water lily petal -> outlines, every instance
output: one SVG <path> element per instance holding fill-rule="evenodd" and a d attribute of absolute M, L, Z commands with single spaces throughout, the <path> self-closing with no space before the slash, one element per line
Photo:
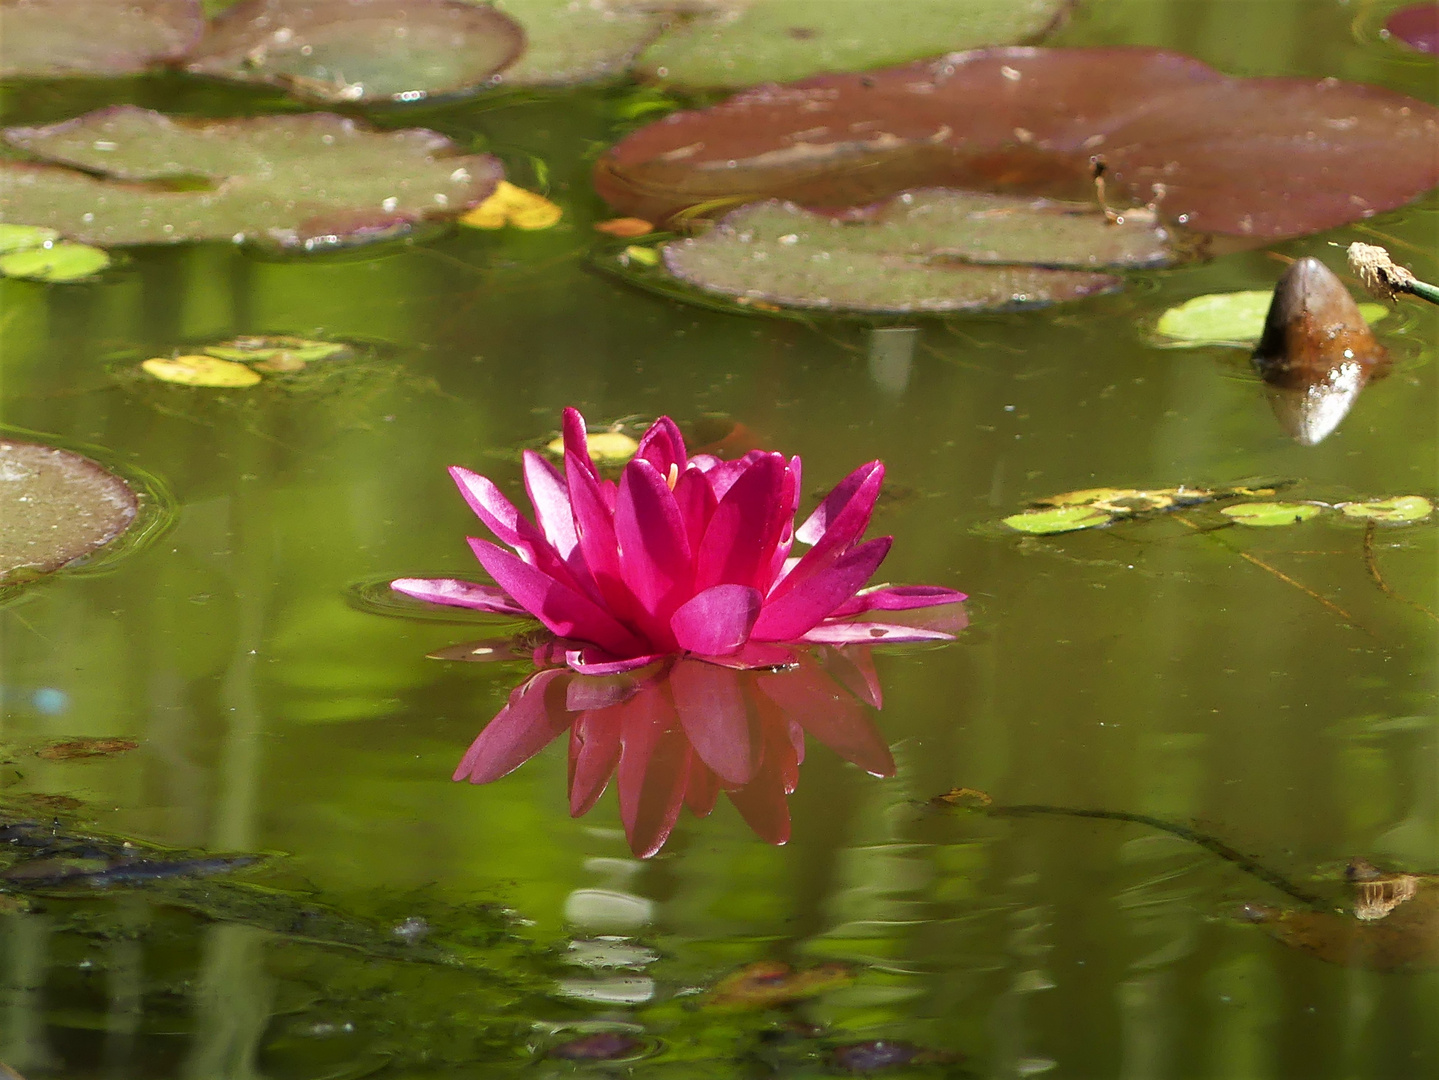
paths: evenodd
<path fill-rule="evenodd" d="M 475 784 L 487 783 L 506 775 L 538 752 L 569 727 L 576 717 L 566 710 L 564 691 L 570 674 L 562 669 L 549 669 L 537 673 L 512 692 L 507 703 L 472 743 L 453 775 L 455 781 L 466 779 Z"/>
<path fill-rule="evenodd" d="M 630 631 L 592 601 L 563 583 L 542 573 L 498 546 L 476 538 L 470 538 L 469 543 L 486 571 L 521 605 L 557 635 L 577 638 L 597 645 L 618 656 L 634 655 L 648 651 Z"/>
<path fill-rule="evenodd" d="M 589 454 L 586 427 L 583 416 L 574 408 L 568 407 L 563 410 L 562 431 L 567 469 L 569 464 L 568 458 L 573 454 L 591 476 L 598 479 L 598 472 Z"/>
<path fill-rule="evenodd" d="M 574 671 L 584 675 L 603 676 L 620 674 L 636 670 L 656 663 L 664 659 L 667 654 L 661 653 L 653 653 L 625 658 L 612 658 L 601 649 L 587 648 L 566 650 L 563 661 Z"/>
<path fill-rule="evenodd" d="M 892 537 L 881 537 L 856 546 L 838 557 L 831 566 L 810 575 L 787 590 L 783 596 L 767 602 L 752 632 L 752 638 L 762 641 L 785 641 L 799 638 L 851 597 L 868 581 L 888 553 Z M 801 571 L 797 568 L 785 584 L 798 577 Z"/>
<path fill-rule="evenodd" d="M 718 501 L 704 473 L 693 465 L 680 473 L 674 488 L 674 497 L 684 523 L 691 552 L 698 551 L 706 529 L 717 505 Z"/>
<path fill-rule="evenodd" d="M 845 759 L 875 776 L 891 776 L 896 771 L 892 755 L 863 706 L 825 676 L 804 663 L 799 671 L 756 676 L 758 689 L 775 704 L 788 719 L 798 722 L 808 734 L 814 737 Z"/>
<path fill-rule="evenodd" d="M 826 673 L 837 680 L 859 699 L 877 710 L 883 707 L 882 687 L 875 668 L 871 649 L 856 646 L 851 648 L 841 647 L 820 647 L 817 658 Z"/>
<path fill-rule="evenodd" d="M 615 534 L 613 504 L 606 496 L 603 484 L 590 469 L 588 459 L 582 459 L 568 449 L 565 456 L 566 476 L 578 539 L 578 547 L 605 607 L 619 620 L 629 621 L 643 614 L 643 609 L 630 592 L 622 577 L 619 549 Z"/>
<path fill-rule="evenodd" d="M 879 480 L 883 479 L 883 464 L 878 461 L 872 461 L 856 469 L 838 484 L 831 491 L 796 531 L 796 540 L 807 545 L 814 545 L 856 495 L 871 479 L 877 469 L 880 474 Z M 874 502 L 870 499 L 871 509 Z M 875 496 L 878 490 L 876 485 Z"/>
<path fill-rule="evenodd" d="M 531 449 L 523 452 L 523 469 L 526 491 L 535 510 L 536 522 L 547 541 L 567 564 L 578 542 L 570 499 L 563 477 L 551 463 Z"/>
<path fill-rule="evenodd" d="M 714 665 L 735 670 L 780 669 L 793 667 L 796 662 L 796 653 L 791 649 L 771 642 L 758 642 L 751 640 L 734 653 L 720 654 L 695 655 L 695 659 Z"/>
<path fill-rule="evenodd" d="M 719 778 L 697 757 L 693 757 L 690 763 L 689 775 L 685 793 L 685 804 L 697 818 L 705 818 L 712 812 L 720 790 Z"/>
<path fill-rule="evenodd" d="M 759 454 L 720 499 L 708 526 L 696 557 L 696 588 L 701 590 L 717 584 L 742 584 L 764 589 L 769 585 L 770 561 L 787 518 L 783 495 L 788 463 L 779 454 Z"/>
<path fill-rule="evenodd" d="M 603 676 L 593 675 L 570 679 L 565 689 L 565 706 L 569 712 L 578 713 L 607 708 L 621 704 L 634 696 L 641 689 L 641 683 L 633 678 L 610 675 Z"/>
<path fill-rule="evenodd" d="M 445 605 L 463 607 L 491 613 L 509 615 L 530 615 L 528 611 L 500 588 L 457 579 L 435 579 L 402 578 L 391 581 L 390 589 L 419 600 Z"/>
<path fill-rule="evenodd" d="M 621 735 L 621 753 L 617 773 L 621 818 L 632 852 L 642 859 L 651 856 L 661 848 L 677 821 L 687 780 L 691 750 L 662 688 L 651 686 L 626 705 Z"/>
<path fill-rule="evenodd" d="M 883 480 L 884 470 L 882 463 L 875 461 L 862 466 L 841 482 L 809 520 L 814 521 L 817 514 L 823 517 L 823 528 L 813 541 L 813 545 L 771 590 L 771 603 L 833 565 L 859 538 L 868 526 Z M 836 492 L 844 492 L 844 499 L 832 502 Z"/>
<path fill-rule="evenodd" d="M 662 415 L 642 436 L 635 454 L 636 458 L 646 460 L 655 467 L 662 476 L 668 476 L 672 465 L 680 472 L 685 471 L 688 460 L 684 440 L 678 427 L 670 417 Z"/>
<path fill-rule="evenodd" d="M 796 639 L 807 643 L 840 645 L 861 643 L 872 644 L 954 640 L 954 635 L 948 632 L 895 624 L 862 621 L 848 622 L 822 622 Z"/>
<path fill-rule="evenodd" d="M 850 600 L 832 612 L 832 617 L 844 617 L 875 610 L 888 611 L 908 610 L 961 602 L 967 599 L 966 594 L 940 586 L 914 585 L 892 586 L 885 585 L 863 590 Z"/>
<path fill-rule="evenodd" d="M 578 817 L 588 812 L 603 793 L 619 761 L 622 714 L 619 709 L 604 709 L 579 715 L 570 731 L 568 773 L 571 816 Z"/>
<path fill-rule="evenodd" d="M 760 766 L 763 744 L 758 718 L 748 709 L 738 673 L 693 660 L 679 660 L 670 673 L 669 685 L 682 728 L 699 759 L 727 784 L 737 786 L 750 783 Z"/>
<path fill-rule="evenodd" d="M 733 653 L 746 643 L 761 611 L 762 597 L 758 590 L 742 585 L 727 584 L 714 586 L 699 593 L 678 608 L 669 622 L 677 643 L 681 649 L 704 656 L 713 656 Z"/>
<path fill-rule="evenodd" d="M 615 537 L 621 552 L 620 570 L 627 587 L 657 625 L 645 627 L 656 647 L 669 647 L 668 617 L 679 603 L 678 598 L 692 592 L 693 569 L 690 546 L 681 512 L 664 475 L 646 459 L 634 458 L 625 466 L 619 489 L 614 520 Z"/>
<path fill-rule="evenodd" d="M 452 466 L 449 471 L 469 506 L 498 539 L 514 549 L 526 563 L 572 587 L 580 587 L 562 558 L 545 537 L 503 494 L 490 479 L 459 466 Z"/>

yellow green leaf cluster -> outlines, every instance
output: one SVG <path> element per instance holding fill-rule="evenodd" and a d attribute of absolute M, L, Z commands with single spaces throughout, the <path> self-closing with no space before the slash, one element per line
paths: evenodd
<path fill-rule="evenodd" d="M 516 186 L 506 181 L 502 181 L 488 198 L 459 218 L 460 223 L 474 228 L 494 230 L 509 226 L 525 230 L 540 230 L 550 228 L 559 222 L 564 211 L 559 206 L 539 194 Z"/>

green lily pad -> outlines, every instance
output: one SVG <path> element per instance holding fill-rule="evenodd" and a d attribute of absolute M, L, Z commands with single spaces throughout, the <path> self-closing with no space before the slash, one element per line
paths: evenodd
<path fill-rule="evenodd" d="M 1251 348 L 1261 335 L 1273 295 L 1271 290 L 1247 290 L 1238 292 L 1204 295 L 1195 297 L 1167 310 L 1160 318 L 1155 328 L 1163 343 L 1186 346 L 1229 345 Z M 1358 305 L 1361 314 L 1371 326 L 1389 315 L 1389 309 L 1381 304 L 1365 302 Z"/>
<path fill-rule="evenodd" d="M 1002 523 L 1017 531 L 1038 535 L 1055 534 L 1091 528 L 1107 524 L 1113 520 L 1113 516 L 1103 510 L 1087 505 L 1071 505 L 1048 509 L 1030 510 L 1004 518 Z"/>
<path fill-rule="evenodd" d="M 1238 524 L 1257 527 L 1275 527 L 1292 525 L 1314 518 L 1322 512 L 1321 506 L 1309 503 L 1253 502 L 1223 507 L 1219 512 Z"/>
<path fill-rule="evenodd" d="M 84 455 L 43 444 L 0 438 L 0 583 L 15 577 L 47 574 L 95 551 L 119 536 L 136 519 L 138 498 L 126 482 Z"/>
<path fill-rule="evenodd" d="M 49 282 L 71 282 L 90 277 L 109 266 L 111 261 L 109 255 L 99 248 L 77 243 L 61 242 L 44 247 L 29 248 L 0 255 L 0 275 Z"/>
<path fill-rule="evenodd" d="M 44 246 L 59 239 L 59 233 L 52 229 L 16 224 L 0 224 L 0 255 Z"/>
<path fill-rule="evenodd" d="M 324 113 L 186 122 L 132 106 L 118 106 L 45 127 L 4 129 L 4 141 L 45 161 L 0 161 L 0 220 L 49 227 L 74 240 L 106 246 L 208 240 L 256 241 L 308 250 L 389 238 L 425 219 L 453 217 L 486 198 L 503 176 L 500 164 L 489 155 L 459 155 L 451 141 L 427 129 L 373 130 L 351 119 Z"/>
<path fill-rule="evenodd" d="M 324 102 L 416 101 L 435 95 L 451 95 L 483 88 L 522 52 L 525 36 L 516 24 L 490 6 L 449 0 L 248 0 L 227 9 L 213 21 L 185 65 L 190 73 L 279 86 L 294 96 Z"/>
<path fill-rule="evenodd" d="M 731 0 L 701 8 L 689 19 L 676 24 L 640 56 L 635 68 L 646 77 L 663 79 L 692 88 L 729 89 L 804 78 L 822 72 L 857 71 L 980 46 L 1008 44 L 1038 38 L 1071 6 L 1072 0 L 888 0 L 841 3 L 831 0 L 766 0 L 756 3 Z"/>
<path fill-rule="evenodd" d="M 179 60 L 200 36 L 205 21 L 199 0 L 26 0 L 0 4 L 0 78 L 60 78 L 82 76 L 110 77 L 141 72 L 155 66 Z"/>
<path fill-rule="evenodd" d="M 204 347 L 203 353 L 224 360 L 253 365 L 262 370 L 284 372 L 299 370 L 309 363 L 348 356 L 352 350 L 342 342 L 316 341 L 283 335 L 243 337 Z"/>
<path fill-rule="evenodd" d="M 661 33 L 673 17 L 660 6 L 619 3 L 575 3 L 571 0 L 497 0 L 495 6 L 523 28 L 526 44 L 524 54 L 497 77 L 502 85 L 515 87 L 566 86 L 625 76 L 634 58 Z"/>
<path fill-rule="evenodd" d="M 210 356 L 194 354 L 146 359 L 141 365 L 141 369 L 150 376 L 161 381 L 178 385 L 225 389 L 248 388 L 262 382 L 262 376 L 247 365 Z"/>
<path fill-rule="evenodd" d="M 844 218 L 816 214 L 789 203 L 772 201 L 741 207 L 700 237 L 674 241 L 662 248 L 666 270 L 677 279 L 708 292 L 784 306 L 875 313 L 1013 308 L 1070 300 L 1119 288 L 1121 280 L 1094 268 L 1162 265 L 1174 259 L 1163 230 L 1146 223 L 1109 224 L 1097 209 L 1037 200 L 932 189 L 905 193 L 878 208 Z"/>
<path fill-rule="evenodd" d="M 1345 517 L 1394 524 L 1405 524 L 1424 520 L 1433 513 L 1433 505 L 1430 500 L 1421 496 L 1409 495 L 1373 501 L 1340 503 L 1337 507 Z"/>

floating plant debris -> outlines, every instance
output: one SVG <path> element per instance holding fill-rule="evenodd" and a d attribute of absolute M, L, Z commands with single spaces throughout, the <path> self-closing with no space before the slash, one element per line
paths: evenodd
<path fill-rule="evenodd" d="M 1064 493 L 1035 501 L 1033 508 L 1002 519 L 1002 523 L 1013 530 L 1034 535 L 1042 535 L 1076 531 L 1105 525 L 1119 518 L 1170 511 L 1200 504 L 1222 497 L 1247 493 L 1248 489 L 1209 489 L 1180 487 L 1168 489 L 1095 488 Z"/>
<path fill-rule="evenodd" d="M 84 737 L 64 740 L 48 744 L 35 751 L 35 756 L 48 761 L 60 762 L 94 758 L 111 757 L 137 749 L 140 744 L 130 739 L 107 737 Z"/>
<path fill-rule="evenodd" d="M 1235 292 L 1196 296 L 1164 312 L 1154 327 L 1163 344 L 1185 346 L 1221 345 L 1252 348 L 1260 338 L 1273 295 L 1272 290 L 1246 290 Z M 1372 326 L 1390 313 L 1382 304 L 1360 303 L 1358 308 L 1365 321 Z"/>
<path fill-rule="evenodd" d="M 247 0 L 225 10 L 210 23 L 202 40 L 186 59 L 190 73 L 279 86 L 294 96 L 321 102 L 419 101 L 431 96 L 456 94 L 481 89 L 518 57 L 524 46 L 524 34 L 513 21 L 490 6 L 449 0 Z"/>
<path fill-rule="evenodd" d="M 656 221 L 702 203 L 781 197 L 812 207 L 859 207 L 902 190 L 931 186 L 1013 191 L 1071 199 L 1091 192 L 1098 157 L 1111 195 L 1135 205 L 1156 203 L 1163 216 L 1193 229 L 1263 241 L 1318 232 L 1403 205 L 1439 183 L 1439 108 L 1387 90 L 1333 80 L 1232 78 L 1178 53 L 1139 47 L 977 50 L 861 75 L 823 75 L 788 85 L 758 87 L 709 108 L 672 114 L 627 136 L 598 161 L 596 189 L 618 211 Z"/>
<path fill-rule="evenodd" d="M 595 224 L 594 229 L 599 232 L 619 238 L 633 238 L 649 234 L 655 229 L 652 223 L 639 218 L 627 217 L 619 217 L 606 220 Z"/>
<path fill-rule="evenodd" d="M 245 364 L 205 355 L 191 354 L 166 358 L 162 357 L 148 359 L 142 362 L 141 369 L 147 374 L 161 381 L 186 386 L 232 389 L 246 388 L 259 384 L 263 376 Z"/>
<path fill-rule="evenodd" d="M 492 230 L 510 226 L 524 230 L 538 230 L 550 228 L 559 222 L 564 212 L 559 206 L 537 193 L 523 189 L 502 180 L 489 197 L 459 218 L 461 224 L 481 229 Z"/>
<path fill-rule="evenodd" d="M 0 584 L 19 577 L 47 574 L 98 550 L 127 530 L 138 512 L 138 497 L 125 481 L 81 454 L 37 443 L 0 438 Z"/>
<path fill-rule="evenodd" d="M 1433 513 L 1433 503 L 1428 499 L 1416 494 L 1362 502 L 1347 502 L 1338 504 L 1336 508 L 1346 517 L 1388 524 L 1408 524 L 1427 519 Z"/>
<path fill-rule="evenodd" d="M 796 970 L 786 963 L 772 961 L 756 961 L 730 974 L 716 984 L 706 997 L 706 1004 L 716 1008 L 757 1009 L 772 1008 L 804 999 L 853 982 L 854 972 L 840 963 L 828 963 L 805 969 Z"/>
<path fill-rule="evenodd" d="M 547 1052 L 549 1057 L 575 1061 L 609 1061 L 632 1058 L 652 1046 L 650 1042 L 620 1031 L 601 1031 L 567 1040 L 556 1045 Z"/>
<path fill-rule="evenodd" d="M 388 238 L 426 219 L 453 217 L 486 198 L 502 178 L 501 165 L 489 155 L 461 155 L 447 138 L 425 129 L 373 130 L 352 119 L 324 113 L 187 121 L 125 104 L 44 127 L 4 129 L 5 142 L 42 160 L 0 160 L 0 219 L 46 227 L 74 240 L 107 246 L 215 239 L 258 242 L 309 250 Z"/>
<path fill-rule="evenodd" d="M 68 78 L 80 76 L 111 77 L 132 74 L 179 60 L 199 39 L 205 22 L 200 0 L 20 0 L 0 5 L 0 78 Z"/>

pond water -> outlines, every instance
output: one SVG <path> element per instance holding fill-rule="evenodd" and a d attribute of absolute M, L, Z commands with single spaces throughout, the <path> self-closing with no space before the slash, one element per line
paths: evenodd
<path fill-rule="evenodd" d="M 266 853 L 264 863 L 212 876 L 35 890 L 0 925 L 0 1060 L 27 1077 L 474 1077 L 623 1072 L 649 1077 L 810 1076 L 873 1065 L 882 1076 L 1291 1078 L 1439 1076 L 1439 973 L 1429 959 L 1388 971 L 1344 960 L 1323 922 L 1295 949 L 1243 914 L 1298 905 L 1274 880 L 1340 908 L 1351 857 L 1414 873 L 1439 871 L 1439 714 L 1435 707 L 1436 533 L 1432 525 L 1367 531 L 1327 515 L 1291 528 L 1187 528 L 1172 516 L 1054 537 L 1021 538 L 996 524 L 1038 498 L 1075 489 L 1293 481 L 1285 496 L 1329 502 L 1436 492 L 1435 310 L 1407 302 L 1377 328 L 1397 362 L 1327 441 L 1305 448 L 1281 433 L 1241 350 L 1156 348 L 1148 329 L 1169 306 L 1208 291 L 1270 288 L 1284 265 L 1265 250 L 1133 277 L 1127 291 L 1042 312 L 924 320 L 879 331 L 854 322 L 777 320 L 701 309 L 633 289 L 588 267 L 593 223 L 609 215 L 588 183 L 593 157 L 632 125 L 633 85 L 384 112 L 385 123 L 426 125 L 499 155 L 515 183 L 548 189 L 566 218 L 547 232 L 450 230 L 337 256 L 272 258 L 226 244 L 131 250 L 122 272 L 70 287 L 1 279 L 4 423 L 86 452 L 168 491 L 174 518 L 125 557 L 30 588 L 1 609 L 5 818 L 67 829 L 186 852 Z M 897 537 L 883 577 L 964 589 L 970 625 L 953 643 L 876 650 L 884 706 L 873 718 L 898 767 L 881 780 L 812 739 L 789 805 L 789 843 L 768 845 L 725 798 L 705 820 L 684 814 L 658 857 L 630 853 L 613 789 L 584 817 L 569 816 L 563 739 L 496 784 L 451 783 L 456 761 L 530 668 L 426 659 L 429 652 L 496 632 L 464 621 L 387 617 L 356 601 L 357 589 L 395 576 L 475 574 L 463 537 L 479 531 L 444 470 L 461 463 L 520 493 L 519 450 L 549 441 L 570 404 L 595 427 L 665 414 L 805 458 L 806 506 L 861 462 L 882 457 L 889 472 L 873 530 Z M 1082 6 L 1057 41 L 1175 47 L 1232 74 L 1334 75 L 1436 100 L 1434 61 L 1377 40 L 1370 4 L 1138 0 Z M 302 389 L 210 392 L 137 383 L 122 372 L 179 344 L 273 332 L 361 342 L 361 360 Z M 6 88 L 5 123 L 45 122 L 111 101 L 220 114 L 276 99 L 159 79 Z M 1402 211 L 1269 250 L 1343 266 L 1337 243 L 1381 242 L 1428 281 L 1439 275 L 1439 199 L 1432 193 Z M 27 747 L 81 736 L 134 741 L 135 750 L 80 760 L 38 759 Z M 1116 812 L 1113 817 L 971 811 L 929 801 L 960 786 L 1005 805 Z M 795 1001 L 733 1003 L 713 989 L 736 972 Z"/>

